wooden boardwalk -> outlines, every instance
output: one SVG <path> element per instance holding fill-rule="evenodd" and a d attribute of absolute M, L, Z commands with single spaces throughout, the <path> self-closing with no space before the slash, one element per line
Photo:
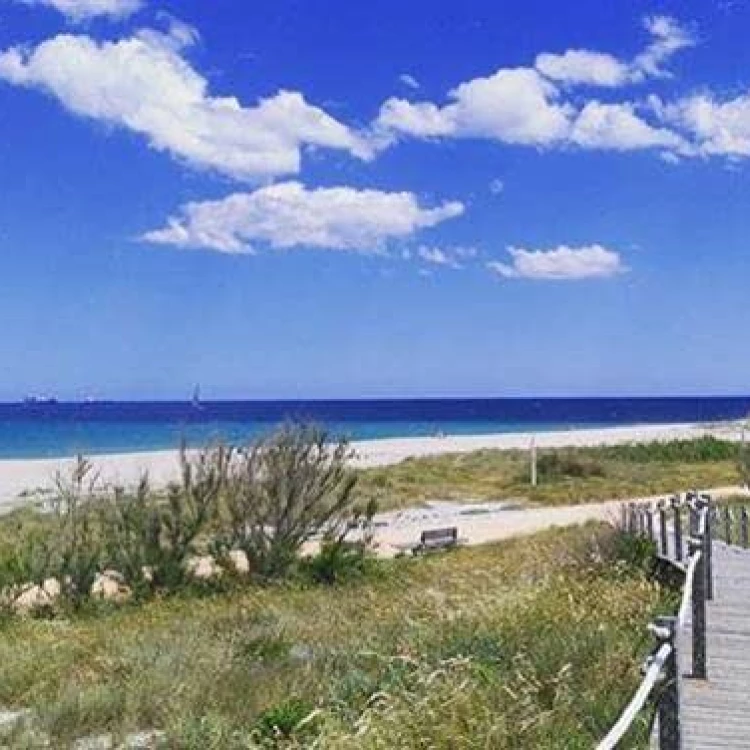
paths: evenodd
<path fill-rule="evenodd" d="M 714 599 L 707 603 L 707 650 L 708 680 L 695 680 L 688 677 L 680 681 L 680 712 L 682 728 L 683 750 L 750 750 L 750 551 L 715 541 L 712 546 L 713 551 Z M 688 676 L 691 671 L 691 623 L 689 617 L 679 636 L 678 651 L 681 674 Z"/>

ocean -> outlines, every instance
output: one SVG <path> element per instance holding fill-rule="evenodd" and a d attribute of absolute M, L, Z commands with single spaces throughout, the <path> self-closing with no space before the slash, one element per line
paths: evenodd
<path fill-rule="evenodd" d="M 310 420 L 323 425 L 332 433 L 355 440 L 393 437 L 528 432 L 639 424 L 692 423 L 742 419 L 750 413 L 750 396 L 744 397 L 638 398 L 536 398 L 249 401 L 169 402 L 17 403 L 0 405 L 0 458 L 36 458 L 74 455 L 148 451 L 175 448 L 183 438 L 190 446 L 220 439 L 235 444 L 244 443 L 288 419 Z"/>

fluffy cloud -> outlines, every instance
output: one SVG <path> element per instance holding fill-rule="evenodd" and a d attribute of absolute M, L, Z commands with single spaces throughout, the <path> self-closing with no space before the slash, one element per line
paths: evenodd
<path fill-rule="evenodd" d="M 687 155 L 722 155 L 734 158 L 750 157 L 750 94 L 743 94 L 737 97 L 722 101 L 709 94 L 698 94 L 667 105 L 655 101 L 655 106 L 662 117 L 676 127 L 684 131 L 690 139 L 692 151 L 687 149 Z"/>
<path fill-rule="evenodd" d="M 413 194 L 406 192 L 387 192 L 340 187 L 309 189 L 296 182 L 285 182 L 261 188 L 252 192 L 236 193 L 221 200 L 189 203 L 182 208 L 178 216 L 170 218 L 166 227 L 146 233 L 142 239 L 153 243 L 173 245 L 182 248 L 201 248 L 228 253 L 252 252 L 256 244 L 278 249 L 305 247 L 364 252 L 380 252 L 388 240 L 408 237 L 421 229 L 433 226 L 463 213 L 464 207 L 460 202 L 448 202 L 433 208 L 424 208 Z"/>
<path fill-rule="evenodd" d="M 675 20 L 665 16 L 646 17 L 644 24 L 652 39 L 646 49 L 629 62 L 624 62 L 609 54 L 583 49 L 572 49 L 560 54 L 543 53 L 536 57 L 535 66 L 538 71 L 550 79 L 568 84 L 613 87 L 639 82 L 649 77 L 664 77 L 669 74 L 662 67 L 677 51 L 696 44 L 692 34 Z"/>
<path fill-rule="evenodd" d="M 678 135 L 667 129 L 650 125 L 636 114 L 633 105 L 629 103 L 607 104 L 596 101 L 590 101 L 585 105 L 574 122 L 569 136 L 572 143 L 583 148 L 594 149 L 609 149 L 623 151 L 659 147 L 667 149 L 680 149 L 683 141 Z"/>
<path fill-rule="evenodd" d="M 504 278 L 521 278 L 537 280 L 577 280 L 595 278 L 609 278 L 622 273 L 626 270 L 618 253 L 597 244 L 579 247 L 570 247 L 563 245 L 551 250 L 530 250 L 512 247 L 507 249 L 511 259 L 510 263 L 494 261 L 487 264 L 489 269 Z"/>
<path fill-rule="evenodd" d="M 415 101 L 394 97 L 384 101 L 374 127 L 382 147 L 403 136 L 422 138 L 483 138 L 505 143 L 551 148 L 577 147 L 587 149 L 629 150 L 654 148 L 684 152 L 684 140 L 663 123 L 650 123 L 631 101 L 604 103 L 596 100 L 580 101 L 566 99 L 569 86 L 582 84 L 613 87 L 667 75 L 663 65 L 679 50 L 694 44 L 693 37 L 673 19 L 663 16 L 646 18 L 645 25 L 653 41 L 630 62 L 624 62 L 611 55 L 587 50 L 569 50 L 561 54 L 542 54 L 537 56 L 534 68 L 500 69 L 491 76 L 476 78 L 462 83 L 448 93 L 448 102 L 442 105 L 431 101 Z"/>
<path fill-rule="evenodd" d="M 678 51 L 695 45 L 696 41 L 694 36 L 674 19 L 667 16 L 653 16 L 645 19 L 646 28 L 653 38 L 652 42 L 632 63 L 634 80 L 648 76 L 655 77 L 667 77 L 671 75 L 662 67 Z"/>
<path fill-rule="evenodd" d="M 377 123 L 378 127 L 418 137 L 452 136 L 457 137 L 485 137 L 509 143 L 532 145 L 550 144 L 563 138 L 568 130 L 572 107 L 558 102 L 559 90 L 535 70 L 524 68 L 498 70 L 494 75 L 462 83 L 449 93 L 450 103 L 442 107 L 430 102 L 411 102 L 393 97 L 383 104 Z"/>
<path fill-rule="evenodd" d="M 65 107 L 77 114 L 125 128 L 145 136 L 152 147 L 169 153 L 197 167 L 212 169 L 240 180 L 255 180 L 299 172 L 303 146 L 314 146 L 342 150 L 364 159 L 370 156 L 369 148 L 354 132 L 322 110 L 307 103 L 301 92 L 282 91 L 252 107 L 244 107 L 236 98 L 210 96 L 207 81 L 191 67 L 181 53 L 195 39 L 195 33 L 185 25 L 174 23 L 168 33 L 147 30 L 116 42 L 98 42 L 87 36 L 63 35 L 52 38 L 31 49 L 16 47 L 0 53 L 0 78 L 16 85 L 40 89 L 56 97 Z"/>
<path fill-rule="evenodd" d="M 535 64 L 536 69 L 546 77 L 558 81 L 575 84 L 584 84 L 607 87 L 613 87 L 622 85 L 628 81 L 630 76 L 629 66 L 611 55 L 587 50 L 576 49 L 569 50 L 562 54 L 554 54 L 544 53 L 537 56 Z"/>
<path fill-rule="evenodd" d="M 104 16 L 113 19 L 120 19 L 130 16 L 142 7 L 144 0 L 16 0 L 28 5 L 42 5 L 52 7 L 73 21 L 78 22 L 100 16 Z"/>

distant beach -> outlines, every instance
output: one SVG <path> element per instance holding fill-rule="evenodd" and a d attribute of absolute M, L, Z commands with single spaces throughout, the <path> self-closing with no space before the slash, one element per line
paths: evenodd
<path fill-rule="evenodd" d="M 393 438 L 357 441 L 352 444 L 357 455 L 355 465 L 362 468 L 389 465 L 411 458 L 484 449 L 528 449 L 533 439 L 538 448 L 595 446 L 677 439 L 689 439 L 707 435 L 736 440 L 740 440 L 740 426 L 735 422 L 724 423 L 647 425 L 538 432 Z M 56 472 L 69 471 L 74 458 L 53 458 L 49 459 L 0 459 L 0 506 L 6 508 L 32 501 L 41 491 L 51 488 Z M 102 482 L 127 486 L 135 484 L 143 472 L 148 472 L 154 486 L 163 486 L 177 477 L 177 450 L 107 454 L 92 457 Z"/>

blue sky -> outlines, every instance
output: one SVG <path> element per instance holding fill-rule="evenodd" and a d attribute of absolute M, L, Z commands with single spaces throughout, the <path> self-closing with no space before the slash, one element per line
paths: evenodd
<path fill-rule="evenodd" d="M 448 3 L 384 0 L 376 4 L 314 0 L 0 0 L 0 320 L 0 400 L 31 392 L 128 398 L 185 397 L 199 381 L 206 398 L 747 393 L 750 373 L 747 345 L 750 197 L 750 3 L 739 0 L 560 4 L 542 0 Z"/>

